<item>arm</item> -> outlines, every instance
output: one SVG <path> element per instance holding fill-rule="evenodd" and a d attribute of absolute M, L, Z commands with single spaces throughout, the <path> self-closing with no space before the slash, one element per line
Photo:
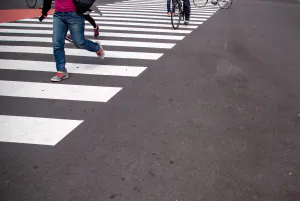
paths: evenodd
<path fill-rule="evenodd" d="M 39 19 L 39 21 L 43 21 L 43 20 L 47 15 L 48 12 L 51 8 L 52 0 L 43 0 L 43 3 L 42 14 Z"/>
<path fill-rule="evenodd" d="M 47 16 L 48 11 L 51 9 L 52 0 L 44 0 L 43 4 L 42 15 L 43 15 Z"/>

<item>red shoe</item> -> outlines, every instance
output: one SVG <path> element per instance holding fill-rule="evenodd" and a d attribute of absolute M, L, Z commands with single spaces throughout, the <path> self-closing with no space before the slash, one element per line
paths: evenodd
<path fill-rule="evenodd" d="M 102 59 L 104 59 L 105 55 L 105 52 L 102 46 L 101 47 L 101 43 L 98 41 L 95 42 L 98 43 L 100 47 L 100 49 L 97 53 L 96 51 L 97 56 L 98 56 Z"/>
<path fill-rule="evenodd" d="M 94 27 L 94 37 L 98 37 L 99 35 L 99 28 L 98 25 L 95 29 Z"/>

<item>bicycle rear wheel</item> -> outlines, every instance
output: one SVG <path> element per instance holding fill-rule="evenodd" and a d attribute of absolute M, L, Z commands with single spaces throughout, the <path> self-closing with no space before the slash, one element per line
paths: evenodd
<path fill-rule="evenodd" d="M 222 9 L 228 9 L 232 4 L 233 0 L 218 0 L 218 6 Z"/>
<path fill-rule="evenodd" d="M 26 3 L 29 8 L 34 8 L 36 6 L 37 2 L 37 0 L 26 0 Z"/>
<path fill-rule="evenodd" d="M 200 7 L 200 8 L 205 6 L 207 4 L 208 0 L 193 0 L 193 2 L 196 7 Z"/>
<path fill-rule="evenodd" d="M 179 27 L 181 19 L 181 15 L 182 11 L 181 4 L 178 2 L 181 0 L 171 0 L 171 7 L 172 5 L 171 11 L 172 9 L 171 16 L 171 22 L 174 29 L 177 29 Z"/>

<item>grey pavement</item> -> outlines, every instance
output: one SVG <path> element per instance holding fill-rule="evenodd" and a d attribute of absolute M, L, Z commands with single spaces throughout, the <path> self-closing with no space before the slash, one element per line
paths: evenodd
<path fill-rule="evenodd" d="M 264 0 L 236 0 L 230 9 L 217 11 L 213 16 L 169 50 L 157 61 L 149 63 L 147 70 L 136 79 L 122 78 L 125 88 L 107 103 L 103 104 L 89 103 L 84 104 L 73 102 L 71 112 L 66 102 L 36 101 L 4 97 L 0 97 L 2 103 L 0 107 L 1 114 L 20 114 L 68 118 L 85 118 L 84 122 L 54 147 L 7 143 L 0 143 L 0 201 L 7 201 L 103 201 L 107 200 L 130 201 L 265 201 L 293 201 L 300 200 L 300 113 L 299 109 L 300 87 L 299 83 L 300 43 L 300 2 L 294 1 Z M 0 71 L 1 79 L 15 80 L 24 76 L 31 81 L 48 79 L 51 73 L 43 73 L 40 78 L 27 72 Z M 71 83 L 99 83 L 98 78 L 81 75 L 68 80 Z M 121 80 L 103 78 L 103 82 L 108 82 L 113 87 Z M 50 104 L 53 110 L 44 109 L 44 104 Z M 1 58 L 9 57 L 2 53 Z M 22 103 L 29 107 L 23 108 Z"/>

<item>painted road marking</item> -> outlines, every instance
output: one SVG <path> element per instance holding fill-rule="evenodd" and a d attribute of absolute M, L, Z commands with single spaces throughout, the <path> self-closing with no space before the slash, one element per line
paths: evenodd
<path fill-rule="evenodd" d="M 161 53 L 152 53 L 138 52 L 118 51 L 105 51 L 105 53 L 106 57 L 111 58 L 133 59 L 152 60 L 156 60 L 160 58 L 163 54 Z M 6 46 L 0 45 L 0 52 L 22 53 L 46 54 L 48 54 L 52 55 L 53 53 L 53 48 L 51 47 L 26 46 Z M 71 56 L 78 56 L 93 57 L 97 57 L 96 53 L 87 51 L 85 50 L 69 48 L 65 48 L 65 54 Z"/>
<path fill-rule="evenodd" d="M 119 76 L 136 77 L 140 75 L 147 67 L 137 66 L 127 66 L 105 65 L 84 64 L 74 63 L 68 63 L 68 72 L 70 73 L 79 74 L 96 75 Z M 46 72 L 53 72 L 55 65 L 53 62 L 36 61 L 16 60 L 12 60 L 0 59 L 0 69 L 15 70 L 37 71 Z M 38 69 L 37 66 L 42 66 Z"/>
<path fill-rule="evenodd" d="M 164 10 L 160 9 L 144 9 L 128 8 L 118 8 L 112 7 L 114 8 L 108 7 L 99 7 L 100 10 L 101 8 L 101 12 L 108 11 L 126 11 L 130 13 L 135 12 L 144 12 L 144 14 L 154 13 L 159 14 L 164 14 L 162 15 L 166 16 L 166 12 Z M 217 10 L 217 9 L 215 10 L 207 10 L 199 12 L 193 12 L 192 16 L 194 16 L 203 15 L 204 13 L 211 14 L 211 15 L 215 13 Z"/>
<path fill-rule="evenodd" d="M 104 32 L 100 32 L 100 37 L 103 36 L 110 37 L 129 38 L 149 39 L 168 40 L 182 40 L 185 36 L 164 35 L 144 34 L 138 34 L 122 33 Z M 42 34 L 50 35 L 54 32 L 51 30 L 44 30 L 26 29 L 0 29 L 0 33 L 13 33 L 32 34 Z M 92 36 L 95 34 L 91 32 L 85 32 L 85 35 L 88 36 Z"/>
<path fill-rule="evenodd" d="M 108 101 L 122 89 L 121 87 L 114 87 L 94 86 L 74 85 L 64 84 L 42 83 L 33 82 L 13 81 L 8 81 L 0 80 L 0 96 L 19 97 L 47 99 L 67 100 L 80 101 L 103 102 Z"/>
<path fill-rule="evenodd" d="M 123 8 L 130 9 L 134 9 L 141 10 L 139 9 L 150 10 L 161 10 L 165 11 L 166 10 L 162 9 L 162 6 L 160 5 L 146 6 L 140 5 L 116 5 L 118 6 L 113 6 L 113 8 L 118 8 L 116 9 Z M 194 13 L 200 13 L 206 11 L 214 11 L 220 9 L 218 8 L 202 8 L 202 9 L 191 7 L 191 11 Z M 111 6 L 96 6 L 101 9 L 107 8 L 111 8 Z"/>
<path fill-rule="evenodd" d="M 119 18 L 115 17 L 115 18 L 94 17 L 94 20 L 99 24 L 113 24 L 120 25 L 137 26 L 156 27 L 170 27 L 170 20 L 164 20 L 142 19 L 132 19 L 132 21 L 147 22 L 160 22 L 160 24 L 148 23 L 143 23 L 127 22 L 129 20 L 124 18 Z M 36 19 L 22 19 L 24 20 L 19 20 L 19 22 L 36 22 Z M 194 29 L 198 27 L 199 26 L 185 26 L 186 29 Z M 49 22 L 53 23 L 53 20 L 50 18 L 43 20 L 43 22 Z M 203 22 L 194 22 L 194 24 L 202 24 Z M 116 21 L 122 21 L 120 22 L 114 22 Z M 203 19 L 204 22 L 206 19 Z M 122 22 L 123 21 L 124 21 L 126 22 Z M 166 24 L 161 24 L 164 23 Z"/>
<path fill-rule="evenodd" d="M 90 13 L 100 25 L 100 37 L 107 37 L 106 40 L 100 40 L 104 46 L 127 47 L 132 47 L 137 48 L 137 52 L 119 51 L 106 51 L 106 57 L 121 59 L 124 63 L 139 60 L 139 63 L 158 60 L 163 55 L 165 50 L 173 48 L 176 43 L 181 40 L 213 15 L 219 8 L 208 5 L 202 9 L 192 7 L 192 15 L 188 26 L 182 25 L 178 30 L 174 30 L 171 25 L 171 19 L 167 16 L 165 0 L 132 0 L 104 6 L 99 6 L 103 16 L 94 13 Z M 41 61 L 40 55 L 53 55 L 53 50 L 48 43 L 51 43 L 52 27 L 53 15 L 49 15 L 42 24 L 37 18 L 21 20 L 17 22 L 0 24 L 0 33 L 4 33 L 0 37 L 0 54 L 4 52 L 13 54 L 5 54 L 5 59 L 0 59 L 0 72 L 4 70 L 42 72 L 51 72 L 55 71 L 55 62 Z M 42 99 L 53 99 L 69 101 L 92 102 L 104 103 L 108 101 L 123 89 L 120 87 L 75 85 L 60 83 L 48 83 L 0 80 L 0 96 L 6 96 L 20 99 L 25 98 L 33 99 L 37 100 Z M 56 119 L 19 116 L 12 116 L 0 115 L 0 141 L 9 142 L 48 145 L 54 146 L 74 129 L 83 122 L 80 120 Z M 108 60 L 109 65 L 100 65 L 101 61 L 94 53 L 78 49 L 72 46 L 72 48 L 66 48 L 65 52 L 68 57 L 67 69 L 70 73 L 91 75 L 118 76 L 137 77 L 148 68 L 144 66 L 125 66 L 113 65 L 114 60 Z M 87 23 L 85 35 L 91 38 L 93 35 L 93 27 Z M 97 64 L 85 64 L 77 63 L 82 57 L 88 57 L 91 62 Z M 28 60 L 19 60 L 22 58 L 16 58 L 19 54 L 13 53 L 22 53 Z M 22 42 L 32 42 L 33 46 L 24 46 Z M 156 48 L 156 53 L 148 53 L 149 48 Z M 56 133 L 55 127 L 65 128 Z M 5 45 L 8 42 L 14 42 L 15 46 Z M 38 47 L 41 44 L 48 47 Z M 115 37 L 118 40 L 110 40 Z M 40 65 L 40 69 L 35 67 Z M 13 55 L 11 59 L 9 55 Z"/>
<path fill-rule="evenodd" d="M 54 146 L 66 136 L 83 122 L 83 120 L 74 120 L 62 119 L 46 118 L 30 117 L 20 116 L 16 116 L 0 115 L 0 141 L 4 142 L 19 143 L 33 144 Z"/>
<path fill-rule="evenodd" d="M 115 14 L 129 14 L 142 15 L 144 19 L 145 18 L 153 17 L 157 18 L 161 18 L 162 17 L 167 18 L 170 20 L 171 20 L 170 17 L 167 17 L 165 12 L 158 12 L 154 11 L 148 12 L 136 10 L 119 9 L 115 11 L 113 10 L 107 10 L 107 9 L 102 11 L 105 15 L 102 16 L 107 16 L 108 13 Z M 199 18 L 204 18 L 204 17 L 208 18 L 214 14 L 214 13 L 210 12 L 208 13 L 204 12 L 200 14 L 194 14 L 191 16 L 191 20 L 195 19 L 195 20 Z M 95 17 L 99 17 L 99 15 L 94 13 L 89 14 Z M 170 22 L 171 24 L 171 21 Z"/>
<path fill-rule="evenodd" d="M 175 34 L 178 33 L 185 33 L 187 34 L 192 32 L 192 30 L 178 30 L 174 31 L 173 29 L 162 29 L 148 28 L 126 27 L 108 26 L 99 26 L 100 30 L 117 30 L 128 31 L 147 32 L 152 32 L 171 33 Z M 46 28 L 53 28 L 53 25 L 51 24 L 41 24 L 35 23 L 37 24 L 29 23 L 2 23 L 1 25 L 0 23 L 0 27 L 27 27 Z M 94 28 L 90 25 L 85 27 L 92 29 Z"/>
<path fill-rule="evenodd" d="M 164 43 L 150 42 L 146 42 L 126 41 L 121 41 L 105 40 L 101 40 L 101 45 L 106 46 L 114 46 L 133 47 L 153 48 L 164 49 L 170 49 L 176 44 L 174 43 Z M 28 42 L 39 42 L 52 43 L 52 38 L 48 37 L 38 37 L 18 36 L 0 36 L 0 41 L 9 41 L 13 42 L 17 41 Z M 71 43 L 69 42 L 67 41 L 67 43 Z"/>
<path fill-rule="evenodd" d="M 115 19 L 121 19 L 132 20 L 136 21 L 148 19 L 159 19 L 165 21 L 166 23 L 170 23 L 170 17 L 166 16 L 156 16 L 140 14 L 141 13 L 135 14 L 120 14 L 120 12 L 116 12 L 112 11 L 113 12 L 107 12 L 106 11 L 105 16 L 101 17 L 96 16 L 98 15 L 92 14 L 94 19 L 100 19 L 107 20 L 111 18 L 112 20 Z M 197 21 L 202 21 L 210 17 L 210 15 L 204 15 L 200 17 L 191 17 L 190 22 L 193 23 L 197 23 Z M 51 15 L 47 16 L 50 17 L 54 17 Z M 160 21 L 155 21 L 158 22 Z M 115 17 L 117 18 L 114 18 Z M 123 18 L 120 18 L 121 17 Z"/>
<path fill-rule="evenodd" d="M 141 23 L 129 22 L 125 22 L 105 21 L 96 21 L 100 24 L 116 25 L 129 26 L 133 26 L 144 27 L 142 26 L 149 27 L 166 27 L 170 28 L 170 24 L 163 24 L 145 23 Z M 23 22 L 21 21 L 28 22 L 36 22 L 36 19 L 22 19 L 24 20 L 19 20 L 19 22 Z M 183 28 L 190 29 L 195 29 L 199 26 L 188 25 Z M 48 22 L 49 23 L 53 23 L 53 20 L 51 19 L 47 19 L 43 20 L 44 23 Z M 103 25 L 99 26 L 102 27 L 102 26 Z M 200 24 L 202 24 L 201 22 Z"/>

